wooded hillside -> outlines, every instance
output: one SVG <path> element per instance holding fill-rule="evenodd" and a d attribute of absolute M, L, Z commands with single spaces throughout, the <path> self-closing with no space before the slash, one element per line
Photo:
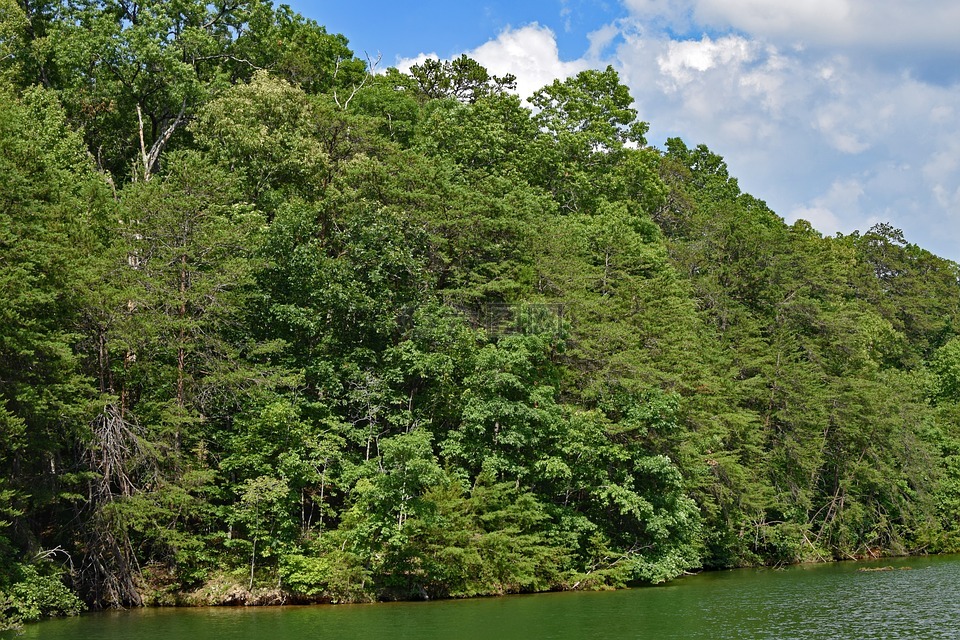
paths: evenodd
<path fill-rule="evenodd" d="M 264 0 L 202 3 L 195 0 L 0 0 L 0 625 L 90 607 L 186 602 L 432 598 L 662 582 L 693 569 L 960 549 L 960 266 L 912 244 L 887 224 L 847 236 L 824 237 L 804 221 L 790 225 L 740 187 L 716 152 L 673 138 L 657 149 L 614 69 L 587 71 L 543 88 L 526 103 L 512 93 L 513 77 L 495 77 L 469 58 L 377 73 L 324 27 Z"/>

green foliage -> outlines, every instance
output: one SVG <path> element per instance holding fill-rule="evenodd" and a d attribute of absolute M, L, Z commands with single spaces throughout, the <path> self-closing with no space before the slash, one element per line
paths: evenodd
<path fill-rule="evenodd" d="M 466 469 L 473 475 L 486 474 L 499 480 L 514 480 L 519 484 L 529 482 L 531 473 L 537 469 L 536 461 L 553 448 L 559 435 L 561 417 L 560 410 L 554 399 L 555 389 L 549 385 L 551 374 L 548 353 L 549 346 L 540 336 L 508 336 L 496 345 L 487 345 L 476 354 L 476 369 L 464 379 L 461 426 L 450 432 L 441 446 L 445 457 Z"/>
<path fill-rule="evenodd" d="M 960 339 L 956 338 L 937 350 L 931 363 L 931 368 L 935 381 L 932 391 L 933 396 L 939 403 L 947 403 L 960 404 Z"/>
<path fill-rule="evenodd" d="M 396 68 L 390 68 L 384 73 L 369 77 L 362 87 L 360 87 L 354 97 L 351 108 L 360 113 L 377 118 L 379 133 L 388 139 L 403 146 L 408 146 L 412 140 L 420 115 L 420 106 L 416 97 L 415 81 L 410 76 L 400 73 Z"/>
<path fill-rule="evenodd" d="M 498 94 L 466 104 L 450 101 L 436 101 L 425 106 L 420 132 L 419 146 L 427 153 L 436 158 L 452 160 L 468 172 L 492 173 L 509 176 L 520 177 L 535 169 L 534 164 L 542 147 L 535 122 L 516 96 L 509 94 Z"/>
<path fill-rule="evenodd" d="M 462 102 L 476 102 L 482 98 L 497 95 L 516 88 L 516 77 L 510 74 L 503 77 L 492 76 L 486 68 L 464 54 L 450 62 L 429 58 L 410 68 L 410 75 L 415 79 L 419 95 L 426 100 L 439 100 L 449 97 Z"/>
<path fill-rule="evenodd" d="M 233 3 L 135 1 L 45 2 L 31 10 L 0 0 L 0 554 L 0 606 L 4 624 L 73 612 L 80 606 L 50 565 L 23 563 L 51 548 L 75 558 L 70 584 L 94 607 L 173 601 L 226 575 L 246 583 L 229 596 L 255 602 L 265 590 L 335 602 L 467 596 L 664 582 L 691 569 L 960 549 L 960 301 L 957 266 L 910 244 L 891 226 L 826 239 L 801 220 L 788 226 L 761 201 L 743 192 L 719 154 L 671 138 L 663 151 L 646 146 L 646 127 L 614 69 L 586 71 L 535 92 L 529 109 L 511 92 L 512 76 L 496 77 L 467 56 L 374 75 L 339 36 L 285 8 L 261 0 Z"/>
<path fill-rule="evenodd" d="M 604 71 L 589 70 L 563 81 L 557 80 L 535 93 L 530 101 L 537 110 L 534 121 L 552 143 L 545 150 L 536 181 L 552 192 L 562 211 L 589 212 L 596 204 L 596 200 L 609 186 L 609 179 L 621 159 L 631 151 L 625 145 L 644 145 L 648 124 L 637 120 L 637 113 L 630 105 L 634 102 L 627 87 L 620 83 L 618 74 L 611 66 Z"/>
<path fill-rule="evenodd" d="M 236 9 L 244 22 L 225 59 L 234 80 L 248 79 L 254 69 L 264 69 L 311 94 L 339 91 L 348 93 L 362 82 L 367 71 L 364 62 L 353 57 L 346 38 L 339 34 L 328 34 L 325 28 L 293 11 L 288 5 L 273 6 L 267 1 L 240 3 Z"/>
<path fill-rule="evenodd" d="M 99 248 L 95 233 L 104 204 L 105 186 L 92 170 L 79 137 L 67 127 L 64 114 L 51 93 L 35 87 L 16 97 L 5 87 L 0 87 L 0 303 L 0 468 L 0 561 L 1 573 L 17 558 L 37 553 L 31 526 L 47 529 L 55 535 L 64 536 L 65 508 L 76 498 L 77 480 L 74 445 L 91 413 L 95 387 L 76 350 L 84 338 L 79 329 L 87 289 L 96 281 L 91 257 Z"/>
<path fill-rule="evenodd" d="M 234 85 L 206 105 L 191 128 L 196 140 L 225 169 L 237 175 L 244 198 L 272 215 L 281 204 L 299 199 L 311 201 L 321 198 L 332 182 L 338 166 L 369 146 L 363 135 L 366 126 L 363 119 L 345 114 L 327 95 L 309 96 L 302 89 L 259 71 L 245 84 Z"/>
<path fill-rule="evenodd" d="M 434 484 L 414 488 L 405 477 L 413 468 L 409 459 L 389 473 L 390 480 L 362 486 L 357 505 L 346 515 L 341 529 L 317 543 L 317 555 L 297 558 L 286 570 L 286 580 L 309 594 L 323 594 L 335 601 L 368 599 L 373 595 L 383 598 L 417 598 L 462 597 L 544 590 L 562 584 L 568 559 L 564 549 L 551 540 L 548 515 L 534 495 L 516 489 L 512 483 L 490 484 L 484 477 L 468 494 L 459 481 L 449 477 L 421 457 L 419 464 L 432 468 L 427 476 Z M 376 502 L 385 498 L 393 506 L 385 509 Z"/>
<path fill-rule="evenodd" d="M 561 142 L 565 142 L 564 136 L 571 136 L 569 142 L 578 141 L 581 145 L 579 150 L 584 153 L 594 153 L 613 150 L 628 142 L 644 144 L 647 124 L 636 121 L 637 112 L 630 107 L 633 101 L 626 86 L 620 83 L 618 74 L 610 66 L 603 71 L 592 70 L 581 72 L 574 78 L 563 81 L 557 79 L 550 85 L 536 92 L 530 102 L 538 109 L 536 120 Z"/>
<path fill-rule="evenodd" d="M 27 564 L 17 564 L 13 573 L 0 584 L 0 632 L 19 628 L 24 622 L 34 622 L 46 617 L 78 615 L 83 608 L 83 603 L 75 594 L 66 587 L 60 577 L 50 567 Z"/>
<path fill-rule="evenodd" d="M 15 0 L 1 0 L 0 5 L 0 77 L 5 80 L 14 79 L 20 74 L 23 63 L 17 54 L 23 50 L 28 28 L 30 23 L 25 12 Z"/>

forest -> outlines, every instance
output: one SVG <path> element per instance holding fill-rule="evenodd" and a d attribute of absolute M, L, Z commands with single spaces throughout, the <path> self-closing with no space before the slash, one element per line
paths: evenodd
<path fill-rule="evenodd" d="M 913 244 L 887 223 L 848 235 L 824 236 L 802 220 L 791 225 L 742 189 L 716 151 L 674 138 L 656 148 L 615 69 L 585 71 L 519 99 L 512 76 L 497 77 L 470 58 L 424 62 L 405 73 L 356 56 L 344 37 L 269 0 L 0 0 L 0 628 L 89 608 L 425 599 L 652 584 L 702 569 L 960 551 L 960 266 Z"/>

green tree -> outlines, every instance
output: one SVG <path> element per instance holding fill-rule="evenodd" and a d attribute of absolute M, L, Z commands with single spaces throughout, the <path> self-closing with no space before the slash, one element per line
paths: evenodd
<path fill-rule="evenodd" d="M 96 233 L 107 207 L 108 190 L 91 167 L 78 134 L 70 129 L 53 95 L 36 87 L 15 97 L 6 86 L 0 86 L 0 296 L 0 470 L 0 564 L 5 575 L 17 572 L 15 561 L 61 544 L 64 532 L 69 530 L 71 507 L 78 500 L 79 478 L 73 453 L 93 412 L 96 391 L 92 379 L 84 373 L 80 352 L 82 318 L 89 290 L 96 284 L 93 255 L 101 248 Z"/>
<path fill-rule="evenodd" d="M 604 192 L 606 179 L 623 156 L 627 145 L 644 146 L 648 124 L 637 119 L 637 112 L 631 106 L 633 99 L 613 68 L 609 67 L 603 71 L 589 70 L 563 81 L 558 80 L 536 92 L 530 100 L 536 110 L 535 122 L 554 143 L 543 163 L 535 183 L 542 184 L 551 191 L 563 211 L 588 213 L 592 210 L 595 200 Z"/>
<path fill-rule="evenodd" d="M 419 94 L 426 100 L 436 100 L 451 98 L 461 102 L 475 103 L 482 98 L 497 95 L 516 88 L 516 78 L 511 73 L 501 77 L 493 75 L 476 61 L 463 54 L 452 61 L 429 58 L 417 65 L 411 67 L 410 74 L 416 82 Z"/>
<path fill-rule="evenodd" d="M 84 535 L 83 581 L 96 603 L 111 606 L 140 601 L 135 578 L 139 572 L 134 545 L 146 535 L 162 558 L 176 558 L 184 539 L 173 534 L 190 523 L 186 515 L 158 524 L 170 507 L 164 502 L 178 495 L 192 503 L 202 485 L 208 425 L 229 418 L 238 409 L 240 390 L 255 384 L 263 375 L 246 370 L 240 352 L 244 300 L 252 283 L 256 235 L 262 220 L 250 207 L 236 202 L 231 179 L 194 154 L 172 154 L 167 170 L 153 180 L 132 185 L 121 193 L 119 237 L 105 266 L 111 280 L 86 321 L 93 334 L 89 344 L 101 393 L 100 412 L 93 421 L 92 437 L 85 443 L 84 465 L 98 478 L 90 487 L 90 517 Z M 201 459 L 194 465 L 193 452 Z"/>
<path fill-rule="evenodd" d="M 343 114 L 328 96 L 308 96 L 303 90 L 259 71 L 249 82 L 235 85 L 205 106 L 191 129 L 197 141 L 224 169 L 237 175 L 244 198 L 272 216 L 281 204 L 299 198 L 308 201 L 320 200 L 338 175 L 340 166 L 355 155 L 369 150 L 370 146 L 364 139 L 364 132 L 370 129 L 363 120 Z"/>
<path fill-rule="evenodd" d="M 277 552 L 273 547 L 279 542 L 276 538 L 277 530 L 290 521 L 289 509 L 287 505 L 289 501 L 289 488 L 283 480 L 272 476 L 260 476 L 246 481 L 242 486 L 240 504 L 236 515 L 237 521 L 246 527 L 250 541 L 250 567 L 248 589 L 253 589 L 259 542 L 261 548 L 259 553 L 267 558 Z"/>
<path fill-rule="evenodd" d="M 27 5 L 31 8 L 26 37 L 17 43 L 16 59 L 23 58 L 22 84 L 39 83 L 57 89 L 73 120 L 82 122 L 86 142 L 101 167 L 117 177 L 148 179 L 159 169 L 160 156 L 169 145 L 182 146 L 189 142 L 183 131 L 204 104 L 238 81 L 248 80 L 256 70 L 267 70 L 311 92 L 349 88 L 353 92 L 366 78 L 365 63 L 354 58 L 344 37 L 327 34 L 324 28 L 285 7 L 275 8 L 265 0 L 205 3 L 196 1 L 172 3 L 152 0 L 100 0 L 89 2 L 61 0 Z"/>

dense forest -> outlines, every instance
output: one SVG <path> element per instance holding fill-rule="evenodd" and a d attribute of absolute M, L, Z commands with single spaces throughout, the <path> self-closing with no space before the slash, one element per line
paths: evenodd
<path fill-rule="evenodd" d="M 826 238 L 802 220 L 789 226 L 760 200 L 742 192 L 719 154 L 674 138 L 655 148 L 614 69 L 586 71 L 542 88 L 525 102 L 513 92 L 515 78 L 494 76 L 473 60 L 427 61 L 405 73 L 356 57 L 343 37 L 268 0 L 0 0 L 0 627 L 89 607 L 432 598 L 658 583 L 696 569 L 960 550 L 960 266 L 910 243 L 891 225 Z"/>

